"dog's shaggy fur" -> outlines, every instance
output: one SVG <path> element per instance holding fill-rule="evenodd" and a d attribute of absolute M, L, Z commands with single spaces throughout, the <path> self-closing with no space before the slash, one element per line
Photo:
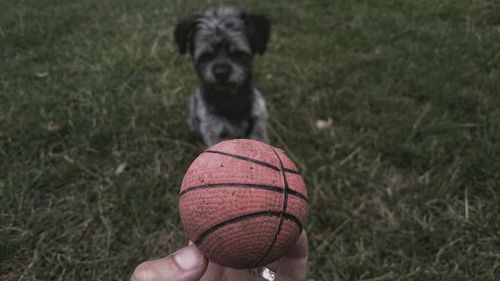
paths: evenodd
<path fill-rule="evenodd" d="M 254 85 L 252 78 L 252 62 L 255 54 L 263 54 L 269 41 L 271 25 L 269 20 L 265 16 L 257 15 L 251 15 L 236 9 L 228 7 L 220 7 L 190 17 L 178 23 L 174 33 L 175 41 L 181 54 L 189 52 L 193 59 L 196 73 L 199 81 L 199 85 L 190 98 L 190 108 L 189 125 L 191 130 L 201 135 L 206 145 L 210 146 L 226 139 L 245 138 L 255 139 L 268 142 L 267 127 L 268 114 L 264 98 Z"/>

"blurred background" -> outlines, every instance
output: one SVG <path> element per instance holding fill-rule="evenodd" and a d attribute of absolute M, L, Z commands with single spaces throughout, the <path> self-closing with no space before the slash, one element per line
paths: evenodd
<path fill-rule="evenodd" d="M 310 212 L 306 228 L 310 239 L 310 280 L 500 280 L 500 80 L 500 2 L 493 0 L 462 1 L 400 0 L 374 1 L 364 0 L 254 1 L 136 0 L 2 0 L 0 6 L 0 280 L 128 280 L 133 268 L 143 260 L 164 256 L 186 243 L 177 211 L 179 184 L 190 162 L 204 149 L 200 141 L 190 136 L 187 126 L 187 98 L 197 84 L 189 56 L 178 55 L 172 40 L 173 27 L 180 18 L 223 3 L 268 15 L 274 24 L 268 52 L 255 60 L 256 78 L 269 106 L 271 143 L 286 150 L 299 167 L 308 185 Z"/>

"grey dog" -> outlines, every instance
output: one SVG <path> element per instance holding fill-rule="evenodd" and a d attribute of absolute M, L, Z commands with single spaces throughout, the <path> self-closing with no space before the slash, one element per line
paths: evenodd
<path fill-rule="evenodd" d="M 189 53 L 193 58 L 195 70 L 199 81 L 199 85 L 190 98 L 189 107 L 190 113 L 188 122 L 191 130 L 200 135 L 206 145 L 210 146 L 226 139 L 247 138 L 268 142 L 267 125 L 268 113 L 263 95 L 255 87 L 252 78 L 252 62 L 255 54 L 264 54 L 270 36 L 271 24 L 268 18 L 262 15 L 252 15 L 231 7 L 219 7 L 200 14 L 196 14 L 179 22 L 174 30 L 174 39 L 181 54 Z"/>

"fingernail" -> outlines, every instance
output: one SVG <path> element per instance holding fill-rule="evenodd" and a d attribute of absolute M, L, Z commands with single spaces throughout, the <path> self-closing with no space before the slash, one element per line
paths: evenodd
<path fill-rule="evenodd" d="M 202 264 L 203 260 L 203 259 L 200 252 L 194 247 L 196 246 L 188 246 L 175 254 L 174 258 L 176 262 L 179 266 L 181 268 L 184 270 L 192 270 L 198 267 Z"/>

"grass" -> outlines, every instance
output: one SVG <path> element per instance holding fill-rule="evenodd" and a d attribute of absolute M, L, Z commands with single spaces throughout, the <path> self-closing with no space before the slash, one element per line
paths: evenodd
<path fill-rule="evenodd" d="M 500 4 L 493 0 L 462 1 L 398 0 L 376 1 L 261 1 L 247 6 L 252 11 L 268 14 L 274 21 L 273 38 L 266 55 L 256 60 L 257 77 L 271 112 L 270 128 L 272 144 L 284 148 L 300 167 L 309 187 L 310 213 L 307 228 L 310 239 L 310 280 L 500 280 L 500 108 Z M 196 83 L 189 58 L 178 55 L 171 39 L 172 28 L 179 17 L 223 2 L 215 1 L 24 0 L 0 2 L 0 207 L 0 280 L 127 280 L 134 266 L 144 260 L 165 255 L 185 243 L 177 212 L 178 187 L 187 166 L 204 147 L 187 133 L 186 99 Z M 321 131 L 314 125 L 318 119 L 332 119 L 332 126 Z M 245 1 L 228 1 L 241 7 Z"/>

